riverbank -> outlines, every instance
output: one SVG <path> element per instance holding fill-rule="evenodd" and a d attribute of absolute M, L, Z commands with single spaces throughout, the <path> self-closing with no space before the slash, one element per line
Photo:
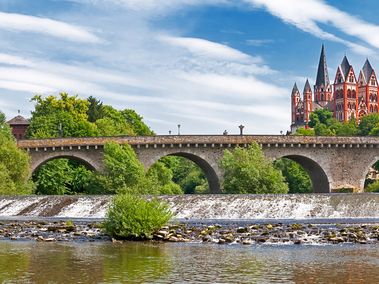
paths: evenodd
<path fill-rule="evenodd" d="M 171 242 L 210 243 L 223 245 L 230 244 L 252 245 L 253 244 L 339 244 L 343 243 L 362 244 L 377 244 L 379 241 L 379 224 L 329 224 L 291 223 L 285 224 L 279 223 L 273 224 L 269 223 L 265 224 L 252 224 L 241 226 L 236 223 L 214 224 L 215 225 L 203 224 L 178 223 L 163 227 L 147 240 L 151 242 Z M 83 222 L 61 221 L 50 222 L 40 221 L 4 221 L 0 223 L 0 240 L 23 241 L 50 242 L 118 242 L 104 233 L 99 222 Z"/>

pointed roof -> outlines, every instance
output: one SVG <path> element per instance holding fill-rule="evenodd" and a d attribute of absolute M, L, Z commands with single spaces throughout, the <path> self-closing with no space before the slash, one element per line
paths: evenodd
<path fill-rule="evenodd" d="M 372 74 L 373 70 L 374 71 L 368 59 L 367 58 L 362 69 L 362 72 L 365 78 L 366 83 L 370 78 Z"/>
<path fill-rule="evenodd" d="M 345 55 L 341 63 L 340 67 L 343 75 L 346 81 L 346 78 L 348 74 L 351 67 L 351 66 L 346 56 L 347 55 Z"/>
<path fill-rule="evenodd" d="M 14 125 L 28 125 L 30 124 L 29 120 L 25 119 L 23 116 L 19 115 L 6 122 L 11 126 Z"/>
<path fill-rule="evenodd" d="M 307 78 L 304 88 L 304 92 L 303 90 L 304 93 L 311 92 L 312 92 L 310 84 Z"/>
<path fill-rule="evenodd" d="M 322 43 L 322 47 L 320 57 L 317 74 L 316 81 L 316 86 L 322 86 L 320 85 L 326 86 L 330 84 L 328 73 L 327 65 L 326 60 L 326 55 L 324 46 Z"/>
<path fill-rule="evenodd" d="M 299 92 L 296 82 L 295 83 L 292 90 L 292 95 L 297 94 L 295 93 L 299 93 Z"/>

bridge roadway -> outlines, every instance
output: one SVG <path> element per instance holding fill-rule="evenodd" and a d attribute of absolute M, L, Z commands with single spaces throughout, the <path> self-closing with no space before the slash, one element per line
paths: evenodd
<path fill-rule="evenodd" d="M 231 149 L 237 146 L 245 147 L 254 141 L 260 144 L 267 158 L 274 160 L 285 157 L 297 162 L 308 172 L 311 178 L 314 192 L 321 193 L 332 192 L 341 188 L 354 188 L 357 193 L 363 191 L 365 177 L 371 167 L 379 158 L 379 138 L 371 137 L 335 137 L 252 135 L 227 135 L 223 136 L 217 135 L 163 135 L 165 136 L 107 137 L 75 138 L 28 140 L 18 140 L 18 147 L 26 150 L 30 155 L 32 173 L 47 161 L 58 158 L 68 158 L 78 160 L 93 170 L 100 171 L 104 170 L 103 159 L 103 150 L 104 144 L 111 141 L 121 144 L 130 144 L 135 150 L 140 161 L 148 168 L 162 157 L 170 155 L 188 158 L 197 164 L 205 172 L 212 193 L 219 193 L 222 180 L 222 172 L 219 167 L 219 163 L 225 149 Z"/>

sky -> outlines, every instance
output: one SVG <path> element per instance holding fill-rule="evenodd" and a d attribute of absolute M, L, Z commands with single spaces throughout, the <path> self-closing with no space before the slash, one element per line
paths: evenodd
<path fill-rule="evenodd" d="M 374 68 L 379 67 L 379 19 L 377 15 L 377 0 L 359 0 L 359 10 L 355 0 L 334 1 L 307 0 L 102 0 L 0 0 L 0 109 L 10 118 L 16 116 L 19 109 L 24 117 L 29 117 L 34 105 L 30 100 L 34 95 L 56 95 L 63 91 L 83 98 L 93 96 L 118 109 L 132 108 L 144 117 L 145 122 L 158 134 L 177 133 L 177 124 L 181 124 L 181 134 L 222 134 L 225 129 L 231 134 L 239 132 L 239 124 L 245 125 L 245 134 L 276 134 L 289 130 L 291 116 L 290 109 L 290 95 L 294 82 L 302 90 L 307 77 L 314 85 L 321 46 L 325 45 L 330 78 L 334 79 L 336 69 L 346 54 L 357 75 L 368 57 Z"/>

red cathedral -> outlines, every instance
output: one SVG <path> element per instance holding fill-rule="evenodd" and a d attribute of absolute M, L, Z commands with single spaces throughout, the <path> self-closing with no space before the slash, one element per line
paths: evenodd
<path fill-rule="evenodd" d="M 291 132 L 294 133 L 298 127 L 303 127 L 308 128 L 309 118 L 311 112 L 320 108 L 328 109 L 333 112 L 335 118 L 343 123 L 353 118 L 359 119 L 363 116 L 372 113 L 378 113 L 378 83 L 375 72 L 367 58 L 359 74 L 358 81 L 355 72 L 345 55 L 336 72 L 334 83 L 330 83 L 328 72 L 324 45 L 322 45 L 316 80 L 312 94 L 312 89 L 308 80 L 306 81 L 302 97 L 295 82 L 291 96 L 291 109 L 292 117 Z"/>

